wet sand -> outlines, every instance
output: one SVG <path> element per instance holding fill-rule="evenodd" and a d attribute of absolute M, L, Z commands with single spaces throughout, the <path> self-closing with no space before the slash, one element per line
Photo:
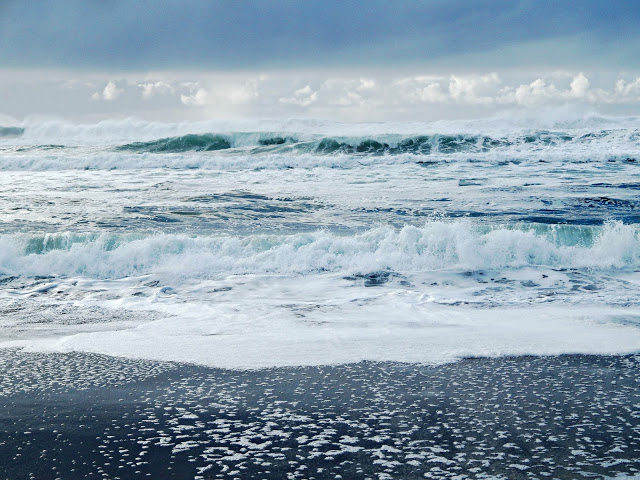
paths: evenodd
<path fill-rule="evenodd" d="M 342 366 L 282 368 L 253 371 L 234 371 L 179 364 L 128 360 L 90 354 L 39 354 L 0 349 L 0 479 L 154 478 L 171 479 L 205 478 L 286 479 L 549 478 L 562 479 L 601 478 L 640 473 L 640 356 L 600 356 L 518 357 L 494 359 L 471 359 L 440 366 L 364 362 Z"/>

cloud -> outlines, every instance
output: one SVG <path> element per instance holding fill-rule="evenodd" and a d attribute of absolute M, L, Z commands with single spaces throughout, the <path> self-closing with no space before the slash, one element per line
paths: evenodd
<path fill-rule="evenodd" d="M 112 101 L 118 98 L 124 91 L 124 89 L 118 87 L 114 81 L 109 81 L 101 92 L 95 92 L 92 96 L 92 100 L 97 100 Z"/>
<path fill-rule="evenodd" d="M 187 94 L 181 94 L 180 99 L 183 104 L 190 107 L 201 107 L 206 105 L 208 100 L 209 95 L 207 90 L 201 87 L 197 84 L 185 84 L 184 86 L 188 88 L 191 91 Z"/>
<path fill-rule="evenodd" d="M 589 89 L 590 83 L 587 77 L 581 72 L 574 77 L 570 85 L 570 94 L 574 97 L 579 98 L 583 98 Z"/>
<path fill-rule="evenodd" d="M 291 0 L 249 1 L 240 5 L 236 0 L 201 0 L 138 2 L 119 0 L 92 2 L 80 0 L 29 0 L 3 0 L 0 4 L 0 65 L 15 67 L 40 67 L 129 71 L 182 69 L 189 68 L 225 71 L 250 68 L 318 68 L 323 67 L 423 65 L 454 58 L 458 68 L 479 67 L 490 70 L 496 68 L 487 61 L 506 62 L 511 66 L 531 65 L 535 58 L 559 68 L 582 61 L 588 66 L 596 63 L 616 69 L 621 65 L 631 68 L 640 66 L 635 46 L 638 40 L 637 25 L 640 20 L 639 2 L 584 0 L 577 7 L 573 2 L 493 0 L 474 2 L 462 0 L 433 0 L 428 2 L 368 0 L 364 9 L 361 3 L 354 0 L 317 2 Z M 515 49 L 505 58 L 508 47 Z M 530 55 L 521 55 L 528 48 Z"/>
<path fill-rule="evenodd" d="M 571 74 L 564 72 L 553 72 L 524 83 L 509 82 L 496 72 L 483 74 L 455 74 L 447 76 L 421 75 L 397 78 L 329 78 L 313 89 L 312 81 L 279 97 L 278 102 L 297 106 L 310 112 L 348 110 L 372 111 L 376 109 L 406 111 L 424 106 L 453 106 L 470 109 L 483 108 L 489 110 L 513 107 L 535 107 L 562 104 L 607 105 L 628 104 L 632 98 L 640 103 L 640 77 L 631 81 L 619 80 L 613 88 L 593 87 L 592 82 L 584 72 Z"/>
<path fill-rule="evenodd" d="M 624 79 L 620 79 L 616 82 L 615 91 L 618 96 L 625 98 L 631 96 L 640 94 L 640 76 L 630 82 L 625 81 Z"/>
<path fill-rule="evenodd" d="M 318 92 L 313 90 L 311 86 L 307 84 L 307 85 L 294 91 L 290 96 L 280 98 L 277 100 L 281 103 L 296 105 L 302 107 L 307 107 L 314 103 L 318 100 Z"/>
<path fill-rule="evenodd" d="M 448 97 L 447 93 L 443 89 L 444 77 L 424 76 L 413 76 L 411 77 L 406 77 L 396 80 L 392 83 L 392 87 L 397 93 L 396 102 L 414 102 L 437 103 L 446 101 Z"/>
<path fill-rule="evenodd" d="M 235 83 L 227 88 L 224 94 L 232 104 L 240 105 L 249 103 L 253 100 L 259 98 L 260 94 L 260 85 L 267 77 L 262 75 L 257 78 L 247 80 L 239 83 Z"/>
<path fill-rule="evenodd" d="M 550 106 L 580 106 L 606 114 L 635 114 L 640 108 L 640 75 L 631 73 L 621 75 L 582 71 L 550 71 L 537 75 L 515 72 L 490 72 L 434 74 L 394 74 L 384 70 L 364 72 L 355 68 L 352 74 L 344 70 L 293 71 L 289 70 L 215 74 L 204 72 L 155 72 L 151 80 L 147 74 L 128 74 L 116 80 L 99 73 L 84 75 L 73 72 L 41 70 L 37 72 L 0 69 L 0 112 L 16 118 L 34 114 L 61 115 L 71 119 L 83 115 L 91 120 L 121 116 L 137 116 L 152 120 L 169 121 L 245 116 L 254 117 L 303 116 L 351 121 L 417 120 L 473 117 L 492 115 L 502 110 L 535 108 Z"/>
<path fill-rule="evenodd" d="M 497 73 L 490 73 L 485 75 L 451 76 L 449 82 L 449 95 L 453 100 L 467 102 L 473 104 L 491 104 L 496 100 L 493 96 L 496 89 L 502 82 Z"/>
<path fill-rule="evenodd" d="M 581 72 L 573 76 L 560 75 L 556 81 L 552 78 L 546 79 L 541 77 L 536 79 L 528 84 L 522 84 L 516 87 L 507 87 L 502 91 L 502 95 L 497 100 L 504 104 L 513 103 L 523 106 L 534 106 L 560 102 L 580 102 L 594 104 L 616 101 L 614 93 L 601 89 L 591 89 L 591 81 Z M 570 78 L 569 84 L 565 87 L 556 85 L 557 80 L 566 82 Z"/>
<path fill-rule="evenodd" d="M 330 105 L 341 107 L 349 107 L 360 106 L 369 101 L 371 101 L 375 98 L 376 88 L 376 81 L 370 78 L 361 78 L 355 79 L 329 79 L 324 82 L 321 88 L 321 93 L 325 95 Z"/>
<path fill-rule="evenodd" d="M 138 86 L 142 91 L 142 98 L 149 99 L 156 95 L 161 95 L 172 94 L 175 90 L 173 86 L 163 81 L 159 81 L 155 82 L 139 83 Z"/>

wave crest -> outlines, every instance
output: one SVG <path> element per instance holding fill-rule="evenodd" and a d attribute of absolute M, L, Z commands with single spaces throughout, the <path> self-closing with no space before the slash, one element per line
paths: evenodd
<path fill-rule="evenodd" d="M 475 226 L 466 222 L 445 222 L 433 221 L 421 227 L 407 226 L 400 229 L 381 227 L 346 236 L 324 231 L 288 235 L 212 236 L 195 237 L 184 235 L 128 236 L 108 234 L 77 234 L 65 233 L 35 236 L 17 234 L 0 236 L 0 273 L 7 275 L 45 275 L 86 276 L 107 279 L 154 273 L 183 278 L 205 278 L 237 274 L 304 274 L 322 272 L 363 272 L 384 270 L 411 272 L 444 269 L 476 270 L 544 266 L 554 268 L 631 269 L 640 267 L 640 237 L 637 227 L 611 221 L 602 227 L 555 225 L 520 226 L 514 229 L 504 226 Z"/>
<path fill-rule="evenodd" d="M 505 148 L 517 145 L 536 144 L 543 146 L 554 146 L 575 140 L 573 136 L 559 132 L 541 131 L 513 138 L 495 138 L 490 136 L 462 134 L 447 135 L 439 134 L 428 135 L 404 136 L 390 134 L 370 137 L 322 137 L 311 139 L 297 139 L 293 134 L 269 135 L 258 132 L 222 134 L 192 134 L 176 137 L 170 137 L 144 142 L 129 143 L 116 147 L 116 150 L 124 151 L 154 153 L 176 153 L 194 151 L 211 151 L 238 148 L 267 147 L 255 149 L 250 153 L 261 154 L 275 151 L 293 153 L 298 152 L 320 154 L 378 154 L 397 155 L 404 154 L 427 155 L 431 154 L 480 153 L 499 148 Z M 602 134 L 593 134 L 581 137 L 580 141 L 601 138 Z"/>

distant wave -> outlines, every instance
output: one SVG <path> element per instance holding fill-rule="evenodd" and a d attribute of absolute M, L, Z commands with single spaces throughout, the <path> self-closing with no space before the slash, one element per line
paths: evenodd
<path fill-rule="evenodd" d="M 194 122 L 169 123 L 165 122 L 151 122 L 133 118 L 106 120 L 90 124 L 76 124 L 59 120 L 39 121 L 26 121 L 22 124 L 3 128 L 19 129 L 10 135 L 22 134 L 23 140 L 32 144 L 100 145 L 121 145 L 134 142 L 143 142 L 166 138 L 180 137 L 191 134 L 201 135 L 210 133 L 257 132 L 274 137 L 290 135 L 302 141 L 316 135 L 323 138 L 348 137 L 369 138 L 373 139 L 392 134 L 405 138 L 424 135 L 431 136 L 436 134 L 447 135 L 467 134 L 472 135 L 483 135 L 495 138 L 507 137 L 527 131 L 572 132 L 579 135 L 591 132 L 611 130 L 640 130 L 640 117 L 609 117 L 593 114 L 568 116 L 564 114 L 559 117 L 552 111 L 545 111 L 533 116 L 515 113 L 487 118 L 468 120 L 446 120 L 427 122 L 344 123 L 325 120 L 287 118 L 279 119 L 213 120 Z"/>
<path fill-rule="evenodd" d="M 35 140 L 41 137 L 29 128 L 0 127 L 0 137 L 20 137 L 11 139 L 5 146 L 32 150 L 42 148 L 61 147 L 92 146 L 119 151 L 137 153 L 167 153 L 200 152 L 235 149 L 239 149 L 252 154 L 261 154 L 274 152 L 285 153 L 342 154 L 413 154 L 417 155 L 467 153 L 481 153 L 493 150 L 520 149 L 534 150 L 538 148 L 552 147 L 572 144 L 601 146 L 612 143 L 640 148 L 640 129 L 597 129 L 586 131 L 520 130 L 482 134 L 460 132 L 412 134 L 385 133 L 358 135 L 325 135 L 321 133 L 286 131 L 191 132 L 181 135 L 147 139 L 148 132 L 140 135 L 140 140 L 121 143 L 98 134 L 91 142 L 64 141 L 65 135 L 55 138 L 55 142 L 43 140 L 54 140 L 48 135 L 42 136 L 40 143 Z"/>
<path fill-rule="evenodd" d="M 194 134 L 189 134 L 181 137 L 165 138 L 147 142 L 138 142 L 122 145 L 116 149 L 120 150 L 138 152 L 163 153 L 172 153 L 192 151 L 211 151 L 231 148 L 231 143 L 226 137 L 221 135 L 207 134 L 198 135 Z"/>
<path fill-rule="evenodd" d="M 163 138 L 146 142 L 135 142 L 116 147 L 117 150 L 136 152 L 159 153 L 176 153 L 194 151 L 212 151 L 236 148 L 267 147 L 272 148 L 253 149 L 251 153 L 261 154 L 271 151 L 312 153 L 319 154 L 406 154 L 427 155 L 433 153 L 447 154 L 463 152 L 485 152 L 497 148 L 504 148 L 516 145 L 530 145 L 552 146 L 574 141 L 584 142 L 605 137 L 609 132 L 603 131 L 582 135 L 578 137 L 562 132 L 539 131 L 512 138 L 495 138 L 490 136 L 461 134 L 450 135 L 436 134 L 405 137 L 391 134 L 372 137 L 322 137 L 309 140 L 298 140 L 294 135 L 268 136 L 259 132 L 227 134 L 192 134 L 176 137 Z"/>
<path fill-rule="evenodd" d="M 25 129 L 20 127 L 0 127 L 0 137 L 18 137 L 24 134 Z"/>
<path fill-rule="evenodd" d="M 435 162 L 478 161 L 498 164 L 507 162 L 594 162 L 613 161 L 640 162 L 640 119 L 631 117 L 623 118 L 588 117 L 560 125 L 555 129 L 537 128 L 536 124 L 526 126 L 503 119 L 439 122 L 348 124 L 315 120 L 300 120 L 210 121 L 173 124 L 135 120 L 115 120 L 83 125 L 53 121 L 14 127 L 0 127 L 0 170 L 48 170 L 165 168 L 182 169 L 263 169 L 329 167 L 344 168 L 374 164 L 418 163 L 427 166 Z"/>

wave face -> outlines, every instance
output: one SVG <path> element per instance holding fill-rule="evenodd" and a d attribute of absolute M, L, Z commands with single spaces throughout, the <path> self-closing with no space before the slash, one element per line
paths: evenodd
<path fill-rule="evenodd" d="M 0 126 L 0 138 L 3 137 L 18 137 L 22 135 L 24 133 L 25 129 L 20 127 L 4 127 Z"/>
<path fill-rule="evenodd" d="M 258 133 L 221 135 L 213 134 L 194 134 L 177 137 L 127 144 L 117 147 L 118 150 L 126 151 L 156 153 L 175 153 L 195 151 L 212 151 L 232 148 L 232 146 L 243 147 L 274 147 L 286 144 L 292 146 L 285 150 L 292 153 L 299 152 L 321 154 L 387 154 L 392 155 L 405 154 L 428 155 L 432 152 L 446 154 L 461 152 L 485 152 L 492 148 L 512 145 L 509 140 L 467 135 L 426 135 L 403 138 L 395 138 L 395 136 L 370 138 L 326 137 L 315 140 L 299 141 L 291 136 L 265 136 Z M 547 145 L 570 141 L 571 137 L 545 132 L 540 132 L 515 141 Z M 252 154 L 263 154 L 269 150 L 265 149 L 257 150 L 253 149 Z M 274 150 L 282 151 L 282 147 Z M 256 143 L 250 143 L 252 139 Z"/>
<path fill-rule="evenodd" d="M 219 135 L 207 134 L 199 135 L 192 134 L 179 137 L 161 139 L 147 142 L 138 142 L 124 145 L 116 148 L 119 150 L 138 152 L 161 153 L 172 153 L 194 151 L 212 151 L 231 148 L 231 144 L 226 137 Z"/>
<path fill-rule="evenodd" d="M 121 120 L 81 126 L 53 121 L 0 128 L 0 311 L 10 318 L 0 331 L 0 345 L 59 351 L 79 350 L 126 356 L 177 360 L 236 368 L 378 360 L 441 362 L 472 355 L 639 352 L 640 348 L 640 199 L 640 118 L 589 117 L 547 122 L 499 118 L 464 122 L 345 124 L 315 120 L 219 121 L 173 124 Z M 33 318 L 73 308 L 79 321 L 43 320 L 34 328 Z M 96 310 L 114 312 L 113 318 L 132 318 L 125 324 L 91 317 Z"/>

